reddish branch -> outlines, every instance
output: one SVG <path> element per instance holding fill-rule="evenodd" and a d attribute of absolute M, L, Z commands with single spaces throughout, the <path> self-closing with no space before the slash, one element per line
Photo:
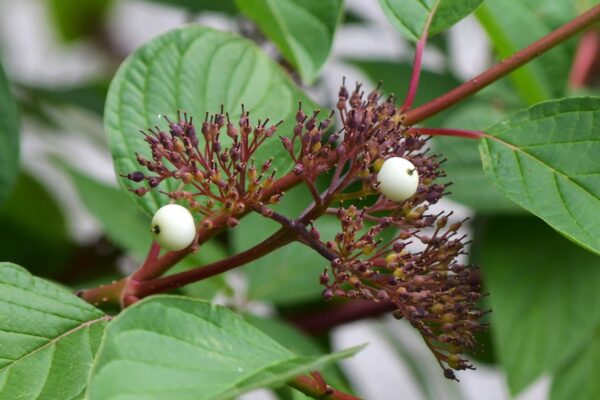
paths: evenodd
<path fill-rule="evenodd" d="M 288 318 L 289 321 L 300 329 L 309 334 L 318 334 L 323 333 L 337 326 L 371 317 L 376 317 L 380 315 L 391 311 L 395 309 L 396 305 L 392 303 L 381 302 L 377 303 L 361 300 L 357 300 L 333 306 L 315 313 L 307 314 Z"/>
<path fill-rule="evenodd" d="M 310 376 L 304 375 L 296 377 L 296 378 L 287 384 L 294 388 L 315 399 L 338 400 L 360 400 L 360 398 L 337 390 L 326 384 L 319 373 L 313 372 Z"/>
<path fill-rule="evenodd" d="M 600 30 L 596 29 L 591 29 L 583 34 L 579 43 L 578 46 L 570 74 L 569 81 L 571 88 L 580 88 L 585 87 L 592 74 L 592 73 L 600 61 Z"/>
<path fill-rule="evenodd" d="M 422 60 L 424 51 L 428 37 L 430 26 L 440 1 L 438 0 L 433 8 L 432 12 L 429 13 L 423 32 L 416 45 L 411 78 L 407 94 L 404 103 L 400 108 L 401 112 L 405 112 L 411 108 L 417 92 L 422 68 Z"/>
<path fill-rule="evenodd" d="M 443 95 L 429 102 L 406 113 L 404 123 L 408 125 L 413 125 L 426 119 L 454 105 L 508 74 L 533 59 L 592 25 L 600 20 L 600 4 L 588 11 L 522 50 L 492 67 L 483 73 Z"/>
<path fill-rule="evenodd" d="M 174 252 L 169 252 L 151 262 L 148 262 L 141 266 L 132 276 L 137 280 L 146 280 L 155 278 L 160 276 L 192 251 L 191 247 L 180 251 Z M 270 188 L 263 190 L 262 199 L 268 199 L 276 193 L 285 191 L 302 181 L 301 177 L 291 172 L 278 179 Z M 213 227 L 210 229 L 199 228 L 198 236 L 195 242 L 197 245 L 201 245 L 220 232 L 225 228 L 228 214 L 222 214 L 213 218 Z M 247 214 L 249 210 L 242 214 L 243 215 Z"/>
<path fill-rule="evenodd" d="M 435 128 L 411 128 L 411 130 L 423 135 L 436 136 L 449 136 L 466 138 L 473 139 L 480 139 L 486 136 L 485 132 L 457 129 Z"/>
<path fill-rule="evenodd" d="M 180 251 L 168 252 L 155 259 L 151 249 L 146 261 L 130 276 L 108 285 L 78 291 L 77 295 L 90 303 L 95 304 L 111 303 L 116 304 L 123 303 L 123 299 L 130 294 L 129 289 L 143 281 L 149 281 L 159 277 L 192 252 L 192 247 Z M 276 193 L 287 190 L 302 181 L 302 178 L 291 172 L 278 179 L 270 188 L 264 190 L 263 198 L 267 199 Z M 223 214 L 214 218 L 214 227 L 210 229 L 199 228 L 196 244 L 201 245 L 223 230 L 226 225 L 227 215 Z M 218 270 L 213 263 L 211 268 L 198 274 L 200 280 L 239 266 L 240 258 L 233 256 L 218 262 Z M 166 290 L 173 289 L 173 286 L 164 286 Z M 124 305 L 129 305 L 132 301 L 126 301 Z M 151 293 L 157 293 L 154 289 Z M 198 268 L 204 269 L 209 266 Z M 139 292 L 134 295 L 138 296 Z"/>
<path fill-rule="evenodd" d="M 163 292 L 181 287 L 222 273 L 255 260 L 289 243 L 293 240 L 295 235 L 290 233 L 290 231 L 282 228 L 265 240 L 257 245 L 247 250 L 225 259 L 215 262 L 211 264 L 161 278 L 142 281 L 137 281 L 131 282 L 131 293 L 141 298 L 153 294 Z"/>

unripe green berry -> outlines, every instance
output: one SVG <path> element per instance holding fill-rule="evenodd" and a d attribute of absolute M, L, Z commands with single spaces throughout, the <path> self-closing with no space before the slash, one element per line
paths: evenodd
<path fill-rule="evenodd" d="M 161 247 L 167 250 L 174 251 L 182 250 L 190 245 L 194 240 L 196 233 L 196 229 L 194 220 L 191 214 L 185 207 L 175 204 L 170 204 L 162 207 L 156 212 L 152 220 L 151 226 L 154 239 Z"/>

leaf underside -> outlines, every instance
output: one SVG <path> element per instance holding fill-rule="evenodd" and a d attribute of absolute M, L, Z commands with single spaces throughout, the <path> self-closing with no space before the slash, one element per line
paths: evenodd
<path fill-rule="evenodd" d="M 308 83 L 312 82 L 326 61 L 330 52 L 335 32 L 342 16 L 343 0 L 237 0 L 236 2 L 240 10 L 253 20 L 268 38 L 272 40 L 286 59 L 295 66 L 304 81 Z"/>
<path fill-rule="evenodd" d="M 432 12 L 435 12 L 429 31 L 430 36 L 448 28 L 466 16 L 474 10 L 481 4 L 483 0 L 463 0 L 459 1 L 453 0 L 379 0 L 380 5 L 387 17 L 395 28 L 406 38 L 415 42 L 419 40 L 425 28 L 427 19 Z"/>

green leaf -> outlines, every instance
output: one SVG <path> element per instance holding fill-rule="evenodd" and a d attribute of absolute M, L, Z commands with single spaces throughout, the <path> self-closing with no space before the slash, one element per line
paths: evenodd
<path fill-rule="evenodd" d="M 443 180 L 452 182 L 450 198 L 472 208 L 480 213 L 508 213 L 521 212 L 521 208 L 506 198 L 500 190 L 493 185 L 485 175 L 482 169 L 478 148 L 478 140 L 438 136 L 433 138 L 435 151 L 447 160 L 442 166 L 448 176 Z M 473 103 L 461 108 L 443 121 L 443 126 L 449 128 L 477 130 L 481 130 L 505 117 L 505 113 L 489 104 Z"/>
<path fill-rule="evenodd" d="M 298 100 L 302 100 L 309 113 L 313 104 L 293 83 L 278 66 L 249 41 L 233 34 L 203 27 L 190 25 L 170 32 L 153 40 L 139 49 L 124 62 L 110 86 L 104 121 L 117 174 L 126 174 L 139 169 L 135 155 L 136 151 L 150 159 L 150 151 L 139 131 L 156 125 L 166 126 L 160 115 L 167 115 L 175 120 L 177 110 L 182 110 L 201 120 L 206 112 L 217 112 L 222 103 L 235 121 L 239 116 L 242 102 L 256 119 L 269 117 L 273 122 L 282 119 L 287 120 L 277 131 L 282 135 L 290 135 L 295 121 L 293 117 Z M 278 139 L 274 137 L 261 146 L 255 157 L 259 161 L 274 156 L 274 166 L 284 172 L 292 163 Z M 144 197 L 129 194 L 147 213 L 152 214 L 169 199 L 158 190 L 174 190 L 177 182 L 164 182 L 157 190 L 153 190 Z M 221 142 L 225 148 L 230 144 L 229 136 L 221 135 Z M 119 177 L 120 185 L 125 188 L 131 185 L 129 181 Z"/>
<path fill-rule="evenodd" d="M 335 32 L 341 18 L 343 10 L 343 0 L 236 0 L 237 7 L 256 23 L 264 34 L 275 43 L 279 50 L 288 61 L 297 68 L 303 80 L 308 83 L 312 82 L 321 68 L 325 63 L 330 52 Z"/>
<path fill-rule="evenodd" d="M 108 317 L 99 310 L 68 292 L 53 284 L 31 275 L 21 267 L 8 263 L 0 263 L 0 399 L 70 399 L 81 398 L 85 389 L 87 377 L 100 342 Z"/>
<path fill-rule="evenodd" d="M 600 398 L 600 380 L 597 379 L 600 374 L 600 333 L 598 330 L 594 337 L 582 347 L 581 351 L 571 360 L 565 363 L 564 367 L 556 373 L 551 389 L 550 400 L 569 400 L 573 399 L 582 400 L 595 400 Z"/>
<path fill-rule="evenodd" d="M 0 211 L 0 259 L 10 260 L 23 266 L 36 275 L 47 277 L 56 277 L 65 267 L 69 258 L 72 254 L 74 247 L 70 239 L 63 212 L 55 198 L 33 177 L 22 172 L 17 178 L 12 191 Z"/>
<path fill-rule="evenodd" d="M 101 32 L 104 20 L 112 4 L 112 0 L 87 0 L 83 2 L 76 0 L 49 0 L 48 3 L 50 14 L 61 37 L 66 41 L 73 41 L 85 37 L 97 35 Z"/>
<path fill-rule="evenodd" d="M 506 217 L 490 219 L 476 237 L 473 250 L 478 264 L 482 265 L 485 288 L 490 294 L 492 335 L 499 360 L 506 373 L 511 393 L 516 394 L 543 374 L 554 372 L 588 342 L 593 335 L 600 320 L 600 257 L 586 251 L 560 236 L 541 221 L 531 217 Z"/>
<path fill-rule="evenodd" d="M 507 197 L 542 219 L 562 234 L 591 251 L 600 253 L 600 163 L 597 158 L 600 153 L 600 98 L 569 98 L 539 104 L 515 114 L 488 129 L 488 135 L 480 141 L 480 150 L 485 172 Z"/>
<path fill-rule="evenodd" d="M 243 316 L 248 322 L 268 335 L 273 339 L 286 348 L 299 356 L 317 356 L 325 354 L 324 349 L 312 338 L 303 333 L 296 328 L 282 320 L 274 318 L 264 318 L 248 314 Z M 342 375 L 335 365 L 331 365 L 324 368 L 320 371 L 327 383 L 338 389 L 346 392 L 350 391 Z"/>
<path fill-rule="evenodd" d="M 6 77 L 1 62 L 0 65 L 0 164 L 0 205 L 4 202 L 11 188 L 18 171 L 19 157 L 19 128 L 20 124 L 18 110 L 17 106 L 11 94 L 8 81 Z"/>
<path fill-rule="evenodd" d="M 429 35 L 432 35 L 448 28 L 465 17 L 473 11 L 481 4 L 483 0 L 463 0 L 459 1 L 453 0 L 379 0 L 380 5 L 388 19 L 397 30 L 406 38 L 416 42 L 421 37 L 430 14 L 435 11 L 434 16 L 429 31 Z"/>
<path fill-rule="evenodd" d="M 539 11 L 537 6 L 538 0 L 488 0 L 476 11 L 476 15 L 482 25 L 487 32 L 494 46 L 499 59 L 505 58 L 552 31 L 553 27 L 552 21 L 543 17 L 548 15 Z M 510 80 L 526 102 L 533 104 L 564 93 L 572 59 L 564 45 L 558 46 L 509 75 Z M 563 15 L 564 23 L 570 19 L 567 15 Z"/>
<path fill-rule="evenodd" d="M 127 394 L 134 399 L 229 399 L 256 388 L 281 386 L 293 377 L 355 353 L 357 348 L 320 357 L 298 357 L 246 322 L 232 311 L 203 301 L 171 296 L 156 296 L 140 302 L 124 311 L 109 325 L 92 373 L 87 395 L 90 400 L 120 398 Z"/>
<path fill-rule="evenodd" d="M 234 0 L 147 0 L 149 1 L 162 4 L 184 8 L 191 13 L 199 13 L 207 11 L 214 12 L 220 12 L 231 15 L 237 14 L 237 9 L 234 3 Z"/>

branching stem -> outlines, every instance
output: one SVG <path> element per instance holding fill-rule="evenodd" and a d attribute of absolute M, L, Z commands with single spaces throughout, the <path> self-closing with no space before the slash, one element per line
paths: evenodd
<path fill-rule="evenodd" d="M 135 282 L 131 290 L 133 294 L 141 298 L 153 294 L 167 291 L 223 273 L 227 271 L 255 260 L 293 241 L 295 235 L 291 235 L 289 230 L 282 228 L 266 239 L 262 242 L 251 248 L 235 255 L 213 263 L 186 271 L 161 278 Z"/>
<path fill-rule="evenodd" d="M 413 125 L 426 119 L 456 104 L 506 75 L 533 59 L 566 40 L 600 20 L 600 4 L 581 15 L 508 58 L 495 65 L 486 71 L 449 92 L 423 105 L 405 113 L 404 124 Z"/>

